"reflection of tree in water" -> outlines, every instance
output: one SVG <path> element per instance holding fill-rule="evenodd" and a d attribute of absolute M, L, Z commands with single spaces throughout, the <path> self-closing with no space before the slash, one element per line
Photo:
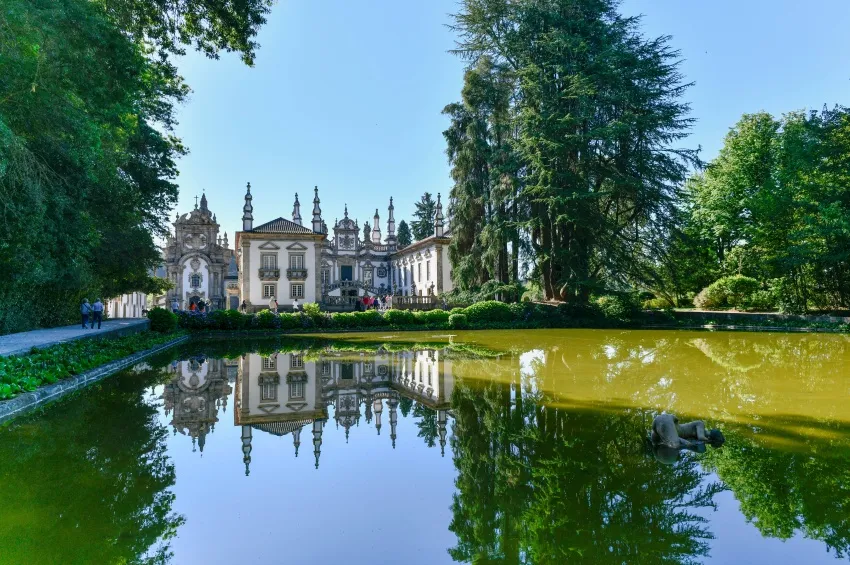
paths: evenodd
<path fill-rule="evenodd" d="M 434 447 L 439 434 L 437 420 L 437 412 L 417 402 L 413 408 L 413 416 L 420 419 L 415 423 L 419 431 L 417 436 L 423 439 L 428 447 Z"/>
<path fill-rule="evenodd" d="M 407 417 L 411 410 L 413 406 L 413 400 L 402 395 L 399 401 L 399 409 L 403 417 Z"/>
<path fill-rule="evenodd" d="M 807 439 L 807 448 L 789 451 L 767 447 L 757 435 L 742 427 L 726 433 L 727 442 L 723 449 L 707 453 L 703 463 L 710 470 L 714 471 L 732 489 L 745 517 L 756 526 L 763 535 L 787 540 L 799 531 L 809 538 L 821 541 L 840 558 L 850 555 L 850 442 L 846 439 L 821 440 Z"/>
<path fill-rule="evenodd" d="M 184 519 L 172 513 L 174 495 L 168 490 L 175 482 L 174 468 L 166 454 L 167 429 L 158 422 L 156 408 L 144 400 L 142 383 L 155 377 L 154 371 L 131 378 L 114 377 L 68 401 L 53 406 L 47 414 L 23 419 L 0 433 L 0 498 L 3 502 L 3 512 L 0 516 L 0 545 L 3 558 L 17 563 L 167 563 L 171 556 L 167 543 Z"/>
<path fill-rule="evenodd" d="M 712 505 L 712 497 L 721 487 L 717 484 L 701 485 L 706 477 L 693 457 L 684 457 L 672 467 L 662 467 L 643 450 L 647 416 L 639 411 L 608 413 L 554 409 L 533 401 L 528 393 L 516 394 L 516 384 L 492 383 L 477 388 L 461 383 L 455 388 L 452 404 L 455 420 L 453 437 L 454 461 L 458 471 L 451 529 L 458 537 L 458 545 L 449 552 L 456 561 L 480 563 L 692 563 L 708 553 L 706 520 L 694 513 L 695 509 Z"/>

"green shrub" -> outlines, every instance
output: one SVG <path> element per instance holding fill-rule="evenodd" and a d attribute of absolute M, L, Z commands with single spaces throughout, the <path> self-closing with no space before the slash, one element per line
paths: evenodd
<path fill-rule="evenodd" d="M 427 319 L 429 323 L 434 325 L 441 324 L 446 324 L 450 316 L 449 312 L 444 310 L 439 309 L 435 309 L 427 312 Z"/>
<path fill-rule="evenodd" d="M 700 291 L 694 298 L 694 304 L 696 308 L 705 309 L 712 309 L 724 307 L 726 298 L 725 290 L 720 286 L 715 283 L 713 283 Z"/>
<path fill-rule="evenodd" d="M 384 325 L 384 320 L 381 314 L 376 310 L 369 310 L 362 312 L 357 312 L 353 313 L 355 321 L 357 327 L 374 327 Z"/>
<path fill-rule="evenodd" d="M 450 314 L 448 318 L 448 323 L 450 328 L 455 329 L 464 329 L 468 327 L 468 320 L 466 314 Z"/>
<path fill-rule="evenodd" d="M 393 326 L 404 326 L 416 324 L 416 320 L 413 311 L 405 310 L 389 309 L 384 315 L 384 319 L 387 324 Z"/>
<path fill-rule="evenodd" d="M 672 309 L 674 306 L 670 301 L 665 298 L 651 298 L 653 299 L 648 299 L 643 302 L 643 308 L 651 310 L 665 310 Z"/>
<path fill-rule="evenodd" d="M 236 310 L 217 310 L 209 314 L 209 323 L 212 328 L 225 330 L 226 329 L 234 330 L 245 329 L 251 323 L 251 317 L 243 314 Z"/>
<path fill-rule="evenodd" d="M 702 290 L 694 299 L 694 304 L 699 308 L 713 309 L 726 306 L 736 308 L 745 306 L 751 296 L 761 288 L 759 282 L 755 279 L 741 275 L 734 275 L 721 278 Z"/>
<path fill-rule="evenodd" d="M 335 313 L 333 316 L 334 325 L 341 328 L 352 328 L 357 326 L 357 319 L 354 313 Z"/>
<path fill-rule="evenodd" d="M 302 316 L 301 314 L 285 313 L 278 314 L 278 327 L 281 329 L 292 329 L 301 328 L 303 325 L 301 320 Z M 305 314 L 306 319 L 310 319 Z"/>
<path fill-rule="evenodd" d="M 612 294 L 599 297 L 596 302 L 603 316 L 607 319 L 622 322 L 632 321 L 640 315 L 641 311 L 639 300 L 639 296 L 635 294 L 621 293 L 623 294 Z"/>
<path fill-rule="evenodd" d="M 322 313 L 319 304 L 315 303 L 307 303 L 303 305 L 303 311 L 305 315 L 309 317 L 314 327 L 326 327 L 328 324 L 329 318 Z"/>
<path fill-rule="evenodd" d="M 740 275 L 735 275 L 721 279 L 724 283 L 727 294 L 727 303 L 733 307 L 741 307 L 751 295 L 760 289 L 760 284 L 756 279 Z"/>
<path fill-rule="evenodd" d="M 438 325 L 446 323 L 449 317 L 449 313 L 442 310 L 432 310 L 428 311 L 417 311 L 414 315 L 417 324 L 426 325 Z"/>
<path fill-rule="evenodd" d="M 769 290 L 765 290 L 761 289 L 754 292 L 746 301 L 746 305 L 749 309 L 761 311 L 771 311 L 775 309 L 776 305 L 776 296 Z"/>
<path fill-rule="evenodd" d="M 263 329 L 273 329 L 277 327 L 279 322 L 278 320 L 278 316 L 276 315 L 268 309 L 265 309 L 260 311 L 255 315 L 254 320 L 256 327 Z"/>
<path fill-rule="evenodd" d="M 172 312 L 159 307 L 155 307 L 148 312 L 147 316 L 150 321 L 150 330 L 161 333 L 169 333 L 175 330 L 177 326 L 177 316 Z"/>
<path fill-rule="evenodd" d="M 513 315 L 508 305 L 504 303 L 496 301 L 487 301 L 474 304 L 466 308 L 464 313 L 469 321 L 473 323 L 492 322 L 505 322 L 513 320 Z"/>

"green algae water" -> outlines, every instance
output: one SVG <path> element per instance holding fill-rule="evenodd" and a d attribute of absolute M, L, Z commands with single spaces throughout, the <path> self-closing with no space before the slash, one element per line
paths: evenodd
<path fill-rule="evenodd" d="M 850 337 L 839 335 L 663 331 L 562 331 L 367 334 L 254 341 L 192 342 L 0 429 L 0 564 L 225 563 L 475 564 L 650 563 L 837 563 L 850 556 Z M 682 452 L 672 459 L 656 456 L 646 438 L 653 418 L 660 410 L 703 421 L 726 434 L 723 448 Z"/>

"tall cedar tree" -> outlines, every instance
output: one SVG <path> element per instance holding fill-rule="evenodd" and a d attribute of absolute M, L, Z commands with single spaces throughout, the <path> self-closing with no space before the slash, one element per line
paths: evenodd
<path fill-rule="evenodd" d="M 431 194 L 426 191 L 419 201 L 415 203 L 414 219 L 410 225 L 414 239 L 418 241 L 427 238 L 434 234 L 434 219 L 436 211 L 436 203 Z"/>
<path fill-rule="evenodd" d="M 401 248 L 408 246 L 412 243 L 412 234 L 409 226 L 405 220 L 401 220 L 398 227 L 397 236 L 398 247 Z"/>
<path fill-rule="evenodd" d="M 689 130 L 688 106 L 679 100 L 686 87 L 677 68 L 678 53 L 668 46 L 668 36 L 647 40 L 638 33 L 639 19 L 620 16 L 617 0 L 465 0 L 453 26 L 460 36 L 456 52 L 475 66 L 485 56 L 517 77 L 513 98 L 522 183 L 518 193 L 520 215 L 516 219 L 530 245 L 533 273 L 541 282 L 546 297 L 584 303 L 593 291 L 643 277 L 647 259 L 659 254 L 659 236 L 669 229 L 678 187 L 683 181 L 689 165 L 697 161 L 695 151 L 671 147 Z"/>
<path fill-rule="evenodd" d="M 518 279 L 519 232 L 517 228 L 519 158 L 514 150 L 515 134 L 511 96 L 516 85 L 514 76 L 502 65 L 495 65 L 488 56 L 483 56 L 465 73 L 462 102 L 448 105 L 442 112 L 451 117 L 451 125 L 444 133 L 454 183 L 450 195 L 453 230 L 449 253 L 453 266 L 452 274 L 455 285 L 462 289 L 478 287 L 492 279 L 503 283 L 514 282 Z"/>

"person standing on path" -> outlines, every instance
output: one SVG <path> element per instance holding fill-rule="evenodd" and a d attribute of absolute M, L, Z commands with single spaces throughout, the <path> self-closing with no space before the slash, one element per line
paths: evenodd
<path fill-rule="evenodd" d="M 173 313 L 178 313 L 179 309 L 179 303 L 176 297 L 172 299 L 171 305 Z"/>
<path fill-rule="evenodd" d="M 87 324 L 89 316 L 91 312 L 91 306 L 87 298 L 84 298 L 81 307 L 82 329 L 87 329 Z"/>
<path fill-rule="evenodd" d="M 93 328 L 96 321 L 99 329 L 101 329 L 101 325 L 103 309 L 103 304 L 99 297 L 92 306 L 93 315 L 91 319 L 91 329 L 95 329 Z"/>
<path fill-rule="evenodd" d="M 247 310 L 247 303 L 244 299 L 241 305 L 241 310 L 242 314 L 246 314 Z"/>

